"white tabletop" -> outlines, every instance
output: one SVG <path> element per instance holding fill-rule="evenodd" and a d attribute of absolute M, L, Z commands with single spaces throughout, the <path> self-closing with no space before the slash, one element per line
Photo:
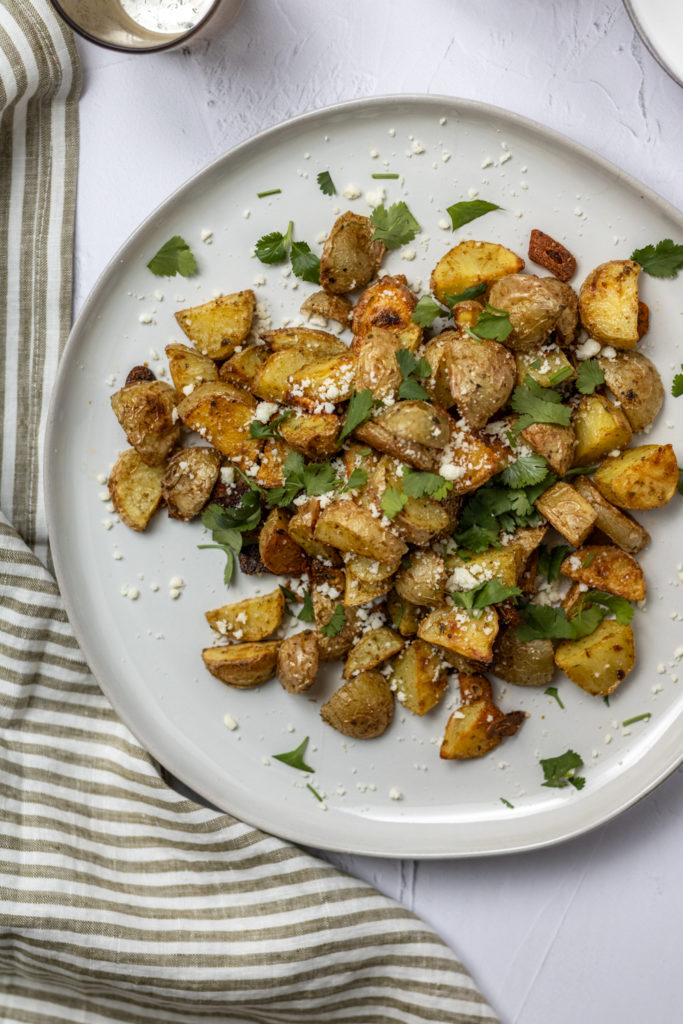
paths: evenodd
<path fill-rule="evenodd" d="M 194 44 L 192 51 L 155 56 L 127 56 L 79 43 L 86 75 L 81 109 L 81 164 L 77 210 L 76 311 L 113 252 L 158 202 L 211 159 L 263 128 L 294 115 L 341 100 L 390 93 L 440 93 L 486 101 L 530 117 L 591 147 L 682 208 L 683 92 L 654 61 L 633 30 L 620 0 L 479 1 L 468 5 L 446 0 L 322 3 L 318 0 L 246 0 L 236 22 L 216 40 Z M 325 855 L 404 903 L 436 929 L 460 956 L 505 1024 L 640 1024 L 651 1016 L 667 1024 L 681 1019 L 679 932 L 683 911 L 683 787 L 680 769 L 652 795 L 611 823 L 563 846 L 511 857 L 449 862 L 384 861 L 350 856 Z"/>

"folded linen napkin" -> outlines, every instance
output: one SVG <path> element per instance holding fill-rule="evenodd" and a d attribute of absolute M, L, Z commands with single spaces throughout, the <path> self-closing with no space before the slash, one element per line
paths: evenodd
<path fill-rule="evenodd" d="M 37 556 L 48 556 L 41 490 L 41 455 L 46 404 L 69 323 L 79 76 L 74 42 L 43 0 L 0 0 L 0 240 L 8 259 L 0 269 L 4 342 L 0 353 L 1 499 L 7 517 L 0 512 L 0 1018 L 9 1024 L 145 1022 L 239 1022 L 342 1021 L 369 1024 L 428 1021 L 457 1024 L 497 1021 L 454 954 L 411 913 L 367 886 L 297 848 L 181 796 L 164 781 L 160 768 L 119 720 L 83 660 L 67 620 L 56 584 Z"/>

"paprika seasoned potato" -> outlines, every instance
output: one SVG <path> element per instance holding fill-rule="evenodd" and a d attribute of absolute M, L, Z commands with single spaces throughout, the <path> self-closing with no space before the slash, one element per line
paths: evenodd
<path fill-rule="evenodd" d="M 352 327 L 354 338 L 354 345 L 374 328 L 385 329 L 395 334 L 412 325 L 412 314 L 418 299 L 407 285 L 407 281 L 405 275 L 385 276 L 381 277 L 363 292 L 354 309 Z"/>
<path fill-rule="evenodd" d="M 438 648 L 418 638 L 409 643 L 392 661 L 390 681 L 402 706 L 419 716 L 423 716 L 441 700 L 448 683 L 448 673 Z"/>
<path fill-rule="evenodd" d="M 289 517 L 282 509 L 273 508 L 265 520 L 259 536 L 259 552 L 261 560 L 268 570 L 277 575 L 285 575 L 296 576 L 301 575 L 306 566 L 306 557 L 305 553 L 292 537 L 289 530 Z"/>
<path fill-rule="evenodd" d="M 630 601 L 643 601 L 646 595 L 646 587 L 642 569 L 631 555 L 617 547 L 606 545 L 583 545 L 563 561 L 561 571 L 564 575 L 577 582 L 593 589 L 605 591 L 625 598 Z"/>
<path fill-rule="evenodd" d="M 233 644 L 207 648 L 202 653 L 204 664 L 211 674 L 227 685 L 242 689 L 260 685 L 273 677 L 275 671 L 279 641 L 262 641 L 258 642 Z"/>

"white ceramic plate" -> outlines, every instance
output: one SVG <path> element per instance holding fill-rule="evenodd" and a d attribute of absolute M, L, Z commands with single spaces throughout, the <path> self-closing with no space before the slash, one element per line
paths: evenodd
<path fill-rule="evenodd" d="M 568 838 L 616 815 L 663 779 L 683 756 L 683 681 L 677 683 L 674 651 L 682 641 L 683 591 L 675 564 L 683 559 L 676 522 L 681 500 L 642 518 L 654 539 L 641 558 L 651 590 L 646 612 L 635 616 L 639 666 L 608 706 L 558 678 L 564 710 L 542 691 L 497 687 L 503 709 L 521 708 L 532 713 L 518 735 L 482 761 L 441 763 L 437 744 L 454 703 L 453 691 L 424 719 L 399 711 L 385 736 L 365 743 L 348 740 L 320 722 L 318 705 L 338 684 L 337 668 L 314 690 L 318 703 L 284 693 L 275 680 L 253 691 L 231 690 L 205 673 L 199 652 L 213 641 L 203 612 L 254 590 L 254 579 L 242 578 L 227 592 L 222 583 L 224 555 L 195 547 L 207 538 L 199 522 L 184 525 L 159 514 L 145 535 L 137 535 L 118 522 L 108 531 L 98 474 L 106 473 L 125 441 L 108 401 L 133 364 L 151 361 L 178 332 L 173 310 L 267 279 L 256 291 L 277 325 L 297 317 L 300 302 L 313 288 L 251 258 L 248 250 L 261 235 L 295 222 L 296 237 L 312 243 L 330 228 L 338 208 L 369 212 L 364 193 L 384 185 L 388 202 L 405 199 L 423 227 L 412 261 L 390 253 L 383 270 L 405 273 L 417 289 L 427 286 L 431 266 L 462 236 L 501 241 L 524 255 L 533 226 L 565 241 L 579 258 L 578 283 L 594 265 L 665 237 L 683 237 L 683 218 L 668 204 L 607 163 L 553 132 L 503 111 L 475 103 L 435 97 L 388 98 L 352 103 L 310 114 L 267 131 L 215 161 L 157 209 L 110 262 L 85 305 L 69 340 L 51 408 L 46 467 L 50 532 L 57 572 L 70 617 L 90 666 L 119 713 L 148 749 L 184 782 L 224 809 L 272 833 L 317 847 L 387 856 L 446 857 L 529 849 Z M 681 283 L 644 277 L 641 290 L 652 311 L 651 330 L 642 350 L 654 353 L 667 383 L 680 361 Z M 201 267 L 197 278 L 156 279 L 145 266 L 162 243 L 177 233 L 189 240 Z M 543 788 L 539 758 L 557 756 L 572 747 L 586 762 L 584 790 Z M 472 193 L 505 207 L 455 234 L 441 227 L 446 207 Z M 669 398 L 648 440 L 677 443 L 683 453 L 682 401 Z M 309 735 L 308 762 L 317 770 L 310 780 L 271 757 L 296 745 Z M 315 180 L 319 170 L 330 170 L 339 191 L 358 184 L 364 196 L 353 201 L 321 194 Z M 177 574 L 187 583 L 179 600 L 170 600 L 168 582 Z M 372 180 L 371 174 L 389 170 L 405 176 L 405 182 Z M 625 730 L 619 723 L 646 711 L 653 716 Z M 255 193 L 279 186 L 283 194 L 259 200 Z M 140 588 L 136 602 L 120 595 L 124 586 Z M 308 780 L 326 797 L 324 808 L 306 787 Z M 211 246 L 200 241 L 203 228 L 214 231 Z M 239 723 L 234 732 L 224 726 L 226 712 Z"/>
<path fill-rule="evenodd" d="M 624 0 L 626 8 L 637 31 L 653 56 L 664 69 L 679 85 L 683 86 L 683 6 L 679 0 Z"/>

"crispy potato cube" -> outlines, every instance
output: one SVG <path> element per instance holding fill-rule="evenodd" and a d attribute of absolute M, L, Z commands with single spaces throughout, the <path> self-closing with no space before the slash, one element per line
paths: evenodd
<path fill-rule="evenodd" d="M 345 735 L 358 739 L 369 739 L 378 737 L 384 733 L 392 721 L 394 708 L 394 697 L 387 680 L 379 672 L 370 670 L 363 672 L 344 683 L 321 708 L 321 717 L 326 723 Z"/>
<path fill-rule="evenodd" d="M 429 497 L 423 498 L 410 498 L 398 514 L 394 517 L 393 522 L 397 532 L 409 543 L 422 547 L 452 532 L 455 524 L 455 518 L 451 513 L 451 502 L 441 502 Z"/>
<path fill-rule="evenodd" d="M 346 345 L 334 335 L 326 331 L 303 327 L 285 327 L 264 332 L 261 337 L 273 352 L 278 352 L 290 349 L 309 355 L 311 359 L 318 358 L 325 358 L 344 353 L 347 349 Z"/>
<path fill-rule="evenodd" d="M 542 280 L 535 275 L 514 273 L 501 278 L 492 285 L 489 295 L 489 302 L 492 307 L 507 311 L 513 329 L 505 341 L 506 346 L 516 352 L 530 351 L 542 344 L 548 337 L 555 326 L 562 310 L 561 302 Z"/>
<path fill-rule="evenodd" d="M 612 450 L 625 448 L 630 444 L 632 432 L 629 422 L 623 411 L 602 395 L 593 394 L 583 396 L 573 414 L 571 422 L 576 438 L 576 446 L 574 454 L 574 462 L 576 466 L 591 465 Z"/>
<path fill-rule="evenodd" d="M 571 376 L 575 376 L 574 368 L 565 354 L 559 346 L 554 344 L 523 352 L 515 352 L 514 356 L 516 365 L 517 384 L 521 386 L 529 375 L 536 382 L 543 387 L 551 387 L 554 375 L 564 371 L 571 371 Z M 534 367 L 534 363 L 540 364 Z M 566 376 L 567 380 L 572 378 Z"/>
<path fill-rule="evenodd" d="M 242 689 L 257 686 L 272 678 L 275 671 L 279 641 L 262 641 L 255 642 L 225 645 L 205 649 L 202 653 L 204 664 L 211 674 L 227 685 Z"/>
<path fill-rule="evenodd" d="M 165 471 L 165 464 L 149 466 L 134 449 L 128 449 L 120 455 L 110 473 L 108 483 L 110 496 L 116 512 L 124 524 L 135 531 L 141 532 L 145 530 L 151 518 L 162 502 L 162 488 L 161 484 Z"/>
<path fill-rule="evenodd" d="M 605 545 L 584 545 L 562 561 L 561 572 L 567 577 L 590 588 L 605 591 L 625 598 L 630 601 L 643 601 L 646 595 L 646 585 L 642 569 L 631 555 L 615 546 Z"/>
<path fill-rule="evenodd" d="M 376 419 L 379 423 L 396 436 L 408 442 L 415 442 L 424 447 L 442 449 L 448 444 L 450 420 L 446 413 L 427 402 L 419 400 L 399 401 L 387 409 Z"/>
<path fill-rule="evenodd" d="M 468 240 L 457 245 L 443 256 L 432 272 L 430 287 L 432 292 L 439 301 L 444 302 L 447 295 L 456 295 L 476 284 L 484 282 L 489 284 L 505 276 L 522 270 L 525 262 L 512 251 L 497 243 Z"/>
<path fill-rule="evenodd" d="M 309 413 L 300 412 L 288 417 L 280 424 L 279 429 L 282 438 L 292 447 L 314 461 L 320 461 L 326 459 L 335 453 L 337 445 L 337 440 L 341 427 L 340 418 L 333 414 Z"/>
<path fill-rule="evenodd" d="M 582 284 L 579 295 L 579 307 L 581 322 L 593 339 L 602 345 L 627 350 L 635 348 L 639 339 L 638 320 L 638 279 L 641 269 L 640 265 L 631 260 L 615 260 L 601 264 L 591 272 Z"/>
<path fill-rule="evenodd" d="M 579 493 L 592 505 L 597 515 L 595 526 L 612 541 L 629 554 L 634 555 L 644 548 L 650 542 L 650 535 L 644 527 L 606 500 L 587 476 L 583 475 L 577 477 L 574 485 Z"/>
<path fill-rule="evenodd" d="M 534 451 L 544 457 L 553 473 L 560 477 L 564 476 L 572 466 L 574 461 L 577 442 L 576 436 L 572 427 L 546 423 L 533 423 L 521 431 L 521 437 Z"/>
<path fill-rule="evenodd" d="M 314 497 L 303 505 L 299 506 L 296 513 L 290 519 L 287 528 L 291 538 L 311 557 L 328 561 L 334 566 L 340 566 L 342 562 L 341 556 L 338 551 L 330 546 L 315 540 L 314 535 L 315 526 L 320 513 L 320 500 Z"/>
<path fill-rule="evenodd" d="M 522 570 L 534 552 L 538 549 L 544 538 L 548 530 L 548 525 L 542 525 L 537 527 L 520 527 L 511 535 L 511 539 L 506 546 L 506 549 L 513 549 L 518 557 L 518 563 Z"/>
<path fill-rule="evenodd" d="M 450 409 L 454 404 L 454 398 L 450 388 L 449 360 L 451 331 L 447 330 L 433 338 L 424 346 L 423 355 L 431 367 L 431 375 L 420 382 L 435 403 L 446 409 Z"/>
<path fill-rule="evenodd" d="M 664 399 L 664 390 L 660 374 L 652 362 L 640 353 L 632 352 L 618 352 L 613 359 L 602 357 L 597 360 L 605 376 L 605 383 L 619 401 L 621 409 L 626 416 L 634 432 L 642 431 L 652 423 L 661 409 Z"/>
<path fill-rule="evenodd" d="M 452 306 L 452 316 L 456 328 L 465 326 L 474 327 L 478 321 L 479 317 L 484 310 L 483 306 L 475 300 L 464 300 Z"/>
<path fill-rule="evenodd" d="M 218 369 L 213 359 L 188 346 L 178 343 L 173 343 L 166 346 L 165 352 L 169 363 L 169 370 L 176 392 L 180 395 L 189 393 L 199 384 L 218 380 Z"/>
<path fill-rule="evenodd" d="M 605 619 L 595 631 L 588 636 L 576 641 L 562 641 L 555 650 L 555 662 L 570 680 L 589 694 L 603 696 L 613 693 L 635 665 L 635 648 L 633 632 L 630 625 L 620 625 L 613 619 Z"/>
<path fill-rule="evenodd" d="M 361 578 L 354 574 L 352 564 L 346 566 L 346 573 L 344 599 L 344 605 L 351 607 L 363 606 L 387 593 L 392 588 L 392 580 L 388 579 L 369 581 Z"/>
<path fill-rule="evenodd" d="M 560 481 L 544 492 L 535 503 L 538 510 L 558 532 L 576 547 L 583 543 L 593 528 L 597 517 L 593 508 L 571 485 Z"/>
<path fill-rule="evenodd" d="M 407 285 L 406 277 L 402 275 L 391 276 L 385 275 L 365 289 L 355 306 L 352 325 L 354 340 L 362 338 L 374 328 L 383 328 L 395 333 L 411 325 L 412 314 L 417 302 L 417 298 Z"/>
<path fill-rule="evenodd" d="M 498 578 L 505 587 L 516 586 L 524 564 L 520 549 L 512 545 L 498 549 L 490 549 L 480 553 L 467 552 L 467 561 L 456 553 L 446 556 L 445 567 L 451 575 L 448 585 L 455 589 L 464 590 L 471 589 L 490 579 Z"/>
<path fill-rule="evenodd" d="M 513 626 L 506 626 L 498 636 L 494 650 L 494 657 L 492 669 L 496 676 L 511 684 L 522 686 L 547 686 L 555 673 L 554 650 L 552 641 L 548 639 L 538 639 L 526 642 L 519 640 Z"/>
<path fill-rule="evenodd" d="M 277 658 L 276 673 L 277 679 L 285 690 L 291 693 L 302 693 L 308 691 L 316 681 L 319 665 L 318 639 L 314 630 L 305 630 L 284 639 L 280 645 Z"/>
<path fill-rule="evenodd" d="M 220 368 L 219 375 L 224 380 L 226 374 L 230 374 L 230 379 L 239 380 L 246 388 L 251 388 L 261 368 L 270 354 L 266 346 L 261 344 L 252 344 L 233 354 Z"/>
<path fill-rule="evenodd" d="M 292 450 L 289 445 L 279 438 L 269 438 L 264 441 L 257 474 L 254 481 L 261 487 L 270 488 L 285 485 L 284 467 L 288 456 Z"/>
<path fill-rule="evenodd" d="M 424 715 L 440 701 L 447 686 L 448 676 L 437 648 L 418 638 L 405 647 L 392 663 L 391 683 L 395 688 L 399 700 L 403 707 L 420 716 Z"/>
<path fill-rule="evenodd" d="M 396 335 L 387 329 L 373 328 L 363 335 L 359 344 L 353 347 L 357 357 L 355 372 L 354 385 L 357 392 L 367 389 L 371 390 L 375 399 L 395 398 L 403 378 L 396 357 Z"/>
<path fill-rule="evenodd" d="M 367 582 L 372 583 L 389 578 L 396 572 L 399 562 L 395 561 L 390 563 L 382 562 L 366 556 L 353 554 L 347 554 L 345 558 L 346 569 L 348 573 L 350 567 L 353 567 L 353 572 L 358 578 Z"/>
<path fill-rule="evenodd" d="M 270 401 L 283 402 L 290 386 L 290 378 L 295 372 L 315 358 L 309 351 L 290 348 L 286 348 L 270 355 L 259 369 L 251 385 L 254 394 L 263 400 Z"/>
<path fill-rule="evenodd" d="M 356 356 L 347 351 L 342 354 L 313 360 L 292 373 L 285 396 L 286 402 L 315 410 L 320 403 L 335 403 L 348 400 L 352 393 L 355 372 Z"/>
<path fill-rule="evenodd" d="M 578 301 L 578 296 L 572 287 L 568 284 L 552 277 L 541 278 L 547 289 L 558 299 L 563 308 L 555 325 L 555 338 L 560 346 L 566 348 L 571 346 L 576 339 L 579 324 Z"/>
<path fill-rule="evenodd" d="M 238 466 L 256 464 L 261 448 L 260 442 L 250 438 L 250 427 L 253 420 L 254 409 L 235 396 L 236 389 L 230 383 L 219 381 L 198 386 L 191 394 L 182 399 L 178 406 L 179 418 L 191 429 L 197 432 L 215 448 Z"/>
<path fill-rule="evenodd" d="M 138 453 L 145 463 L 152 466 L 162 463 L 179 440 L 180 428 L 176 411 L 176 393 L 172 387 L 160 380 L 136 382 L 125 386 L 111 396 L 112 408 L 127 437 L 128 442 Z"/>
<path fill-rule="evenodd" d="M 376 276 L 387 249 L 382 241 L 372 241 L 374 226 L 370 218 L 347 211 L 336 220 L 324 245 L 320 261 L 320 282 L 323 289 L 334 294 L 342 294 L 367 284 Z"/>
<path fill-rule="evenodd" d="M 492 606 L 484 608 L 480 618 L 472 618 L 465 609 L 458 607 L 446 607 L 434 610 L 421 621 L 418 630 L 418 636 L 422 639 L 439 646 L 445 647 L 473 660 L 490 663 L 493 657 L 493 645 L 499 629 L 498 615 Z"/>
<path fill-rule="evenodd" d="M 368 509 L 362 508 L 350 501 L 339 501 L 330 504 L 319 514 L 314 533 L 315 539 L 343 551 L 348 551 L 374 558 L 384 562 L 391 562 L 399 560 L 408 548 L 402 540 L 383 528 L 380 521 L 374 517 Z"/>
<path fill-rule="evenodd" d="M 412 551 L 408 559 L 408 565 L 397 572 L 394 582 L 395 589 L 399 596 L 417 605 L 437 606 L 443 603 L 447 574 L 443 558 L 434 551 L 430 550 Z"/>
<path fill-rule="evenodd" d="M 516 371 L 514 356 L 507 348 L 492 339 L 479 342 L 465 334 L 452 331 L 445 353 L 446 369 L 450 391 L 460 414 L 474 430 L 483 427 L 495 413 L 505 405 L 515 385 Z"/>
<path fill-rule="evenodd" d="M 344 327 L 348 326 L 351 319 L 352 311 L 352 304 L 340 295 L 335 295 L 322 290 L 307 297 L 300 307 L 300 311 L 307 317 L 314 316 L 335 320 Z"/>
<path fill-rule="evenodd" d="M 255 307 L 255 297 L 252 290 L 247 289 L 240 292 L 213 299 L 201 305 L 175 312 L 175 318 L 182 330 L 201 353 L 217 360 L 224 360 L 233 352 L 234 348 L 245 340 L 251 328 Z"/>
<path fill-rule="evenodd" d="M 206 447 L 193 447 L 178 450 L 170 459 L 162 480 L 162 494 L 168 508 L 169 517 L 189 521 L 201 511 L 210 499 L 213 488 L 218 478 L 221 465 L 221 456 L 215 449 Z"/>
<path fill-rule="evenodd" d="M 437 449 L 429 448 L 414 441 L 406 440 L 387 428 L 379 418 L 370 419 L 355 429 L 353 436 L 357 442 L 364 442 L 380 452 L 388 454 L 418 469 L 437 472 L 440 464 L 441 454 Z"/>
<path fill-rule="evenodd" d="M 385 626 L 370 630 L 361 637 L 348 654 L 343 673 L 343 678 L 350 678 L 359 673 L 374 668 L 400 652 L 405 645 L 405 640 L 389 627 Z"/>
<path fill-rule="evenodd" d="M 281 508 L 273 508 L 267 517 L 261 529 L 259 537 L 259 553 L 261 560 L 268 570 L 276 575 L 300 576 L 306 567 L 307 561 L 304 552 L 291 536 L 289 532 L 289 517 Z"/>
<path fill-rule="evenodd" d="M 445 467 L 440 463 L 435 471 L 452 481 L 453 487 L 450 493 L 451 497 L 465 494 L 477 489 L 501 469 L 500 459 L 492 444 L 486 443 L 474 432 L 470 430 L 459 421 L 450 418 L 450 437 L 447 451 L 449 456 Z"/>
<path fill-rule="evenodd" d="M 400 597 L 394 589 L 387 595 L 387 609 L 392 624 L 402 637 L 414 636 L 417 632 L 421 615 L 425 610 Z"/>
<path fill-rule="evenodd" d="M 606 459 L 594 474 L 594 484 L 608 501 L 621 508 L 645 510 L 666 505 L 675 494 L 678 484 L 678 466 L 673 446 L 668 445 L 644 445 L 629 449 L 617 457 Z"/>
<path fill-rule="evenodd" d="M 206 612 L 206 618 L 210 627 L 220 634 L 230 639 L 248 642 L 259 641 L 273 633 L 280 625 L 284 616 L 285 600 L 282 590 L 278 589 L 262 596 L 257 596 L 222 606 L 216 609 Z"/>
<path fill-rule="evenodd" d="M 490 684 L 485 677 L 477 675 L 460 675 L 461 705 L 448 720 L 440 751 L 441 759 L 470 759 L 483 756 L 499 745 L 503 736 L 514 735 L 524 720 L 525 714 L 519 711 L 503 714 L 494 702 Z"/>
<path fill-rule="evenodd" d="M 351 648 L 355 642 L 358 621 L 356 607 L 347 607 L 342 603 L 345 589 L 345 574 L 342 570 L 330 569 L 326 573 L 326 579 L 321 580 L 314 577 L 311 588 L 320 658 L 323 661 L 334 661 L 344 656 Z M 333 636 L 327 636 L 323 631 L 332 618 L 338 607 L 342 607 L 344 612 L 344 623 L 340 631 Z"/>

